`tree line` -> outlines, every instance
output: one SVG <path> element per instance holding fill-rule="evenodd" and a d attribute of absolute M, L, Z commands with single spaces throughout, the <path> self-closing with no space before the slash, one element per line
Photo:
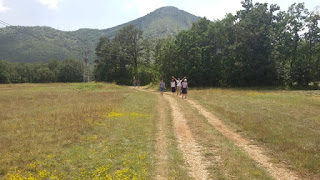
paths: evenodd
<path fill-rule="evenodd" d="M 62 61 L 52 60 L 46 63 L 30 64 L 32 63 L 14 63 L 6 61 L 0 60 L 0 83 L 37 83 L 60 82 L 83 82 L 83 74 L 84 66 L 82 62 L 77 60 L 71 59 L 66 59 Z"/>
<path fill-rule="evenodd" d="M 162 79 L 169 81 L 172 75 L 179 77 L 187 76 L 191 86 L 248 86 L 293 85 L 306 86 L 311 82 L 318 82 L 320 78 L 320 30 L 319 25 L 320 15 L 305 8 L 304 3 L 292 4 L 287 11 L 281 11 L 278 5 L 263 3 L 252 4 L 252 0 L 243 0 L 241 9 L 234 15 L 228 14 L 221 20 L 210 21 L 204 18 L 193 24 L 189 30 L 182 31 L 176 36 L 163 39 L 151 39 L 143 38 L 143 32 L 132 25 L 125 27 L 112 39 L 101 37 L 95 50 L 96 56 L 95 64 L 92 75 L 96 81 L 116 82 L 118 84 L 132 84 L 133 79 L 139 79 L 142 85 Z M 65 60 L 61 62 L 53 61 L 42 64 L 17 64 L 0 61 L 0 82 L 82 82 L 83 63 L 73 60 Z"/>
<path fill-rule="evenodd" d="M 172 75 L 180 77 L 187 76 L 191 85 L 198 86 L 258 86 L 281 85 L 294 85 L 305 86 L 312 82 L 320 81 L 320 31 L 318 23 L 320 19 L 319 14 L 307 10 L 303 3 L 293 4 L 285 11 L 281 11 L 278 5 L 263 3 L 252 3 L 252 0 L 241 1 L 243 8 L 234 15 L 228 13 L 222 20 L 210 21 L 204 18 L 193 24 L 191 29 L 180 32 L 176 37 L 171 37 L 151 41 L 142 40 L 142 31 L 136 29 L 131 25 L 121 30 L 113 40 L 101 38 L 96 50 L 97 58 L 94 73 L 97 81 L 113 81 L 128 84 L 135 78 L 141 76 L 143 71 L 149 79 L 144 82 L 161 79 L 170 80 Z"/>
<path fill-rule="evenodd" d="M 304 86 L 320 80 L 320 31 L 318 23 L 320 19 L 319 15 L 314 12 L 309 12 L 305 7 L 303 3 L 296 4 L 292 4 L 287 11 L 281 11 L 277 5 L 269 5 L 266 3 L 259 3 L 253 4 L 251 0 L 246 0 L 241 2 L 243 8 L 234 15 L 229 14 L 223 19 L 212 22 L 204 18 L 194 24 L 191 29 L 180 33 L 174 38 L 168 38 L 162 45 L 156 62 L 161 78 L 170 79 L 171 75 L 175 74 L 179 76 L 186 75 L 193 85 L 198 86 L 212 86 L 216 85 L 225 86 L 249 86 L 272 85 L 299 85 Z"/>

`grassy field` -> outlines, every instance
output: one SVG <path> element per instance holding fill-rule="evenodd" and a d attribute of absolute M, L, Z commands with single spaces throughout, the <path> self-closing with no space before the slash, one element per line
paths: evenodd
<path fill-rule="evenodd" d="M 210 165 L 207 169 L 210 175 L 211 179 L 241 179 L 245 180 L 250 179 L 258 179 L 269 180 L 273 179 L 264 169 L 260 167 L 251 159 L 248 156 L 241 148 L 237 146 L 230 140 L 225 137 L 209 123 L 207 119 L 203 116 L 196 110 L 192 108 L 187 104 L 183 104 L 184 111 L 186 111 L 186 117 L 190 128 L 198 144 L 202 145 L 202 155 Z M 186 101 L 179 98 L 178 101 Z"/>
<path fill-rule="evenodd" d="M 269 149 L 268 154 L 274 157 L 275 161 L 283 163 L 287 165 L 292 169 L 298 172 L 304 177 L 314 179 L 320 179 L 320 91 L 281 91 L 271 90 L 265 91 L 230 89 L 207 89 L 203 90 L 190 90 L 189 97 L 196 100 L 205 107 L 210 110 L 222 120 L 236 131 L 240 133 L 244 136 L 254 140 L 260 145 Z"/>
<path fill-rule="evenodd" d="M 202 152 L 203 157 L 209 162 L 210 166 L 208 167 L 208 171 L 210 175 L 211 179 L 242 179 L 244 180 L 251 179 L 272 180 L 273 178 L 262 168 L 255 163 L 241 148 L 237 146 L 230 140 L 225 137 L 216 129 L 209 123 L 207 119 L 203 116 L 196 110 L 192 108 L 187 104 L 183 104 L 184 109 L 187 113 L 186 112 L 186 116 L 189 126 L 191 129 L 197 142 L 203 147 Z M 186 101 L 178 99 L 178 101 Z"/>
<path fill-rule="evenodd" d="M 0 106 L 1 110 L 0 117 L 0 178 L 11 179 L 27 178 L 50 179 L 146 179 L 152 177 L 153 169 L 152 164 L 155 129 L 154 121 L 156 116 L 155 109 L 156 99 L 150 94 L 131 90 L 126 87 L 122 87 L 111 84 L 93 83 L 91 84 L 32 84 L 10 85 L 0 85 Z"/>
<path fill-rule="evenodd" d="M 113 84 L 95 83 L 84 84 L 80 83 L 64 84 L 28 84 L 0 85 L 0 179 L 153 179 L 156 175 L 155 148 L 158 119 L 160 118 L 159 107 L 163 109 L 164 117 L 163 125 L 166 136 L 166 173 L 169 179 L 190 179 L 185 161 L 178 146 L 174 131 L 170 108 L 162 98 L 150 93 L 143 92 Z M 320 179 L 320 91 L 264 91 L 228 89 L 206 89 L 204 90 L 189 90 L 188 98 L 194 99 L 211 111 L 234 130 L 268 150 L 267 153 L 274 158 L 275 163 L 280 162 L 309 179 Z M 198 112 L 187 105 L 180 97 L 176 99 L 186 115 L 187 121 L 194 138 L 201 147 L 202 156 L 208 163 L 208 172 L 213 179 L 272 179 L 269 174 L 246 155 L 246 153 L 227 139 L 213 127 Z"/>

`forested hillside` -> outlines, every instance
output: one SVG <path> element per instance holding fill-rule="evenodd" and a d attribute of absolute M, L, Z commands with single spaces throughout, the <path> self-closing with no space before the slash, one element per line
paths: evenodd
<path fill-rule="evenodd" d="M 303 3 L 293 4 L 285 11 L 281 10 L 279 6 L 265 3 L 253 3 L 249 0 L 244 0 L 242 4 L 243 8 L 235 15 L 229 14 L 223 19 L 212 22 L 204 18 L 193 24 L 190 29 L 180 32 L 177 36 L 155 41 L 153 45 L 153 56 L 154 62 L 149 60 L 148 49 L 142 44 L 130 43 L 128 36 L 137 37 L 130 28 L 124 28 L 114 40 L 101 39 L 96 51 L 98 57 L 94 72 L 96 80 L 129 84 L 133 77 L 142 78 L 146 76 L 158 79 L 170 80 L 172 75 L 180 77 L 187 76 L 191 86 L 250 86 L 291 85 L 307 86 L 312 82 L 318 82 L 320 78 L 320 29 L 319 24 L 320 16 L 316 13 L 305 8 Z M 138 58 L 138 69 L 134 58 L 135 54 L 141 54 Z M 127 50 L 135 48 L 136 52 Z M 147 49 L 141 53 L 139 49 Z"/>
<path fill-rule="evenodd" d="M 154 39 L 147 38 L 152 28 L 144 31 L 139 28 L 142 23 L 122 27 L 114 36 L 101 37 L 98 42 L 94 44 L 94 36 L 99 36 L 100 31 L 91 34 L 83 30 L 77 31 L 77 39 L 70 35 L 70 43 L 75 50 L 80 49 L 83 44 L 91 45 L 91 56 L 95 56 L 94 69 L 90 71 L 96 81 L 116 82 L 118 84 L 131 84 L 134 78 L 140 79 L 142 85 L 162 79 L 169 81 L 172 75 L 179 77 L 188 76 L 190 86 L 296 86 L 307 86 L 312 83 L 318 88 L 317 84 L 320 80 L 320 29 L 319 25 L 320 17 L 316 11 L 309 11 L 303 3 L 293 4 L 285 10 L 274 4 L 260 3 L 253 4 L 251 0 L 244 0 L 241 8 L 235 15 L 227 14 L 224 19 L 213 21 L 203 18 L 192 24 L 191 28 L 179 32 L 176 36 Z M 34 77 L 45 71 L 50 82 L 62 81 L 54 76 L 54 70 L 50 69 L 48 64 L 43 65 L 43 71 L 38 71 L 38 66 L 23 66 L 25 71 L 21 70 L 22 65 L 17 63 L 7 63 L 3 61 L 0 65 L 0 69 L 5 69 L 0 75 L 0 82 L 43 82 Z M 55 36 L 50 36 L 39 33 L 37 37 L 53 41 L 57 38 L 56 42 L 60 43 L 68 41 L 62 38 L 57 32 Z M 50 48 L 53 52 L 68 45 L 61 44 L 56 46 L 46 46 L 42 44 L 41 48 Z M 151 17 L 159 12 L 161 17 L 161 12 L 176 8 L 162 8 L 146 16 Z M 36 51 L 27 46 L 33 41 L 31 41 L 26 44 L 26 52 L 31 54 Z M 32 73 L 25 77 L 24 71 L 29 72 L 30 68 Z M 153 26 L 140 19 L 139 21 Z M 50 28 L 45 32 L 50 34 Z M 82 81 L 79 77 L 77 81 Z M 14 52 L 19 53 L 16 49 Z"/>
<path fill-rule="evenodd" d="M 89 48 L 92 52 L 94 48 L 99 37 L 106 35 L 106 34 L 98 30 L 86 29 L 82 29 L 77 31 L 71 32 L 65 32 L 57 30 L 52 28 L 46 27 L 22 27 L 9 27 L 0 29 L 0 59 L 15 62 L 46 62 L 52 59 L 62 60 L 68 58 L 73 58 L 78 59 L 82 58 L 81 51 L 84 48 Z M 93 57 L 91 56 L 91 62 Z"/>
<path fill-rule="evenodd" d="M 197 21 L 200 18 L 174 7 L 163 7 L 145 16 L 121 25 L 111 28 L 103 30 L 87 29 L 82 29 L 75 31 L 67 32 L 58 30 L 48 27 L 30 27 L 12 26 L 4 28 L 0 28 L 0 59 L 15 62 L 46 62 L 53 59 L 62 60 L 67 58 L 82 59 L 82 49 L 85 48 L 89 50 L 89 61 L 93 62 L 95 58 L 95 54 L 94 50 L 98 42 L 100 37 L 105 36 L 112 39 L 122 28 L 131 24 L 144 32 L 143 36 L 149 38 L 166 37 L 169 35 L 175 35 L 182 30 L 190 28 L 193 22 Z"/>

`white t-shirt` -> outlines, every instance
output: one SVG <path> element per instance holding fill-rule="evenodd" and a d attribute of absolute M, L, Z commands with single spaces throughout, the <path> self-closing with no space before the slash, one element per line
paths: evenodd
<path fill-rule="evenodd" d="M 175 82 L 171 82 L 171 87 L 175 87 Z"/>
<path fill-rule="evenodd" d="M 181 84 L 182 80 L 176 80 L 177 84 L 177 87 L 181 87 Z"/>
<path fill-rule="evenodd" d="M 187 88 L 187 84 L 188 86 L 187 82 L 183 82 L 182 84 L 183 88 Z"/>

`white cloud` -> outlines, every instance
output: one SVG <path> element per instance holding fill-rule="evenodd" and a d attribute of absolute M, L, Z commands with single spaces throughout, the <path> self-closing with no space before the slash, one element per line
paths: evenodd
<path fill-rule="evenodd" d="M 7 7 L 6 7 L 3 2 L 3 0 L 0 0 L 0 13 L 4 13 L 9 10 L 11 9 Z"/>
<path fill-rule="evenodd" d="M 58 7 L 58 0 L 38 0 L 40 3 L 46 6 L 50 9 L 57 9 Z"/>

